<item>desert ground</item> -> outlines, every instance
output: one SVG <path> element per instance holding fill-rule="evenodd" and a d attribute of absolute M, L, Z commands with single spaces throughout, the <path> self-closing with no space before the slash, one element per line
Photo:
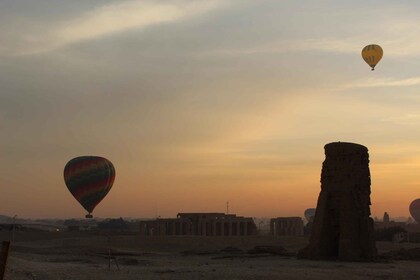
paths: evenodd
<path fill-rule="evenodd" d="M 277 279 L 420 279 L 420 261 L 383 258 L 377 261 L 365 263 L 351 262 L 298 260 L 295 255 L 298 250 L 306 245 L 308 241 L 306 237 L 279 237 L 265 236 L 243 237 L 162 237 L 139 236 L 135 234 L 80 232 L 65 232 L 17 231 L 15 235 L 15 241 L 12 245 L 7 268 L 6 279 L 20 280 L 27 279 L 50 280 L 117 279 Z M 378 242 L 377 247 L 381 254 L 397 250 L 420 247 L 420 244 Z M 279 251 L 282 246 L 286 251 L 275 254 L 263 250 L 251 251 L 257 246 L 264 246 Z M 111 248 L 119 267 L 113 259 L 109 268 L 108 248 Z M 10 235 L 3 231 L 0 235 L 1 240 L 8 240 Z"/>

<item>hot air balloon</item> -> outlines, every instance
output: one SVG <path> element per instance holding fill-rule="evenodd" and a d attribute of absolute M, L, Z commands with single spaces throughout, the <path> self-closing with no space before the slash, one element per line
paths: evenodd
<path fill-rule="evenodd" d="M 375 44 L 370 44 L 372 45 L 368 45 L 363 48 L 361 54 L 366 63 L 372 68 L 372 72 L 379 61 L 380 61 L 383 55 L 383 51 L 381 47 L 380 46 Z"/>
<path fill-rule="evenodd" d="M 312 220 L 310 219 L 313 219 L 314 215 L 315 217 L 316 208 L 309 208 L 304 211 L 304 215 L 306 219 L 308 222 Z"/>
<path fill-rule="evenodd" d="M 92 213 L 95 207 L 100 203 L 110 190 L 113 184 L 115 177 L 115 169 L 112 163 L 108 160 L 102 157 L 94 156 L 82 156 L 71 159 L 66 165 L 64 169 L 64 179 L 68 189 L 75 198 L 88 212 L 87 218 L 92 218 Z"/>
<path fill-rule="evenodd" d="M 417 199 L 412 202 L 411 203 L 409 207 L 409 211 L 411 215 L 415 220 L 418 223 L 420 223 L 420 199 Z"/>

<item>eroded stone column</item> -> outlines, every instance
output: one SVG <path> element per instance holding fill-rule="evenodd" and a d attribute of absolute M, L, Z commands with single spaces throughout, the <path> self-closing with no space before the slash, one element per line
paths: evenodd
<path fill-rule="evenodd" d="M 371 182 L 370 178 L 368 149 L 362 145 L 351 143 L 335 142 L 325 145 L 325 153 L 326 157 L 322 167 L 321 178 L 321 191 L 319 195 L 309 245 L 298 253 L 298 257 L 312 259 L 334 259 L 356 261 L 371 260 L 376 254 L 376 247 L 373 235 L 373 221 L 370 217 L 370 186 Z"/>

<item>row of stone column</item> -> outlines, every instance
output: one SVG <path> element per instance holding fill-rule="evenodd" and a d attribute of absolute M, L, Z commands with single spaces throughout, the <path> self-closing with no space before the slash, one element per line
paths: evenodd
<path fill-rule="evenodd" d="M 248 227 L 248 221 L 216 221 L 208 222 L 202 221 L 204 222 L 199 222 L 198 231 L 196 235 L 219 236 L 231 236 L 246 235 L 250 235 Z"/>
<path fill-rule="evenodd" d="M 271 222 L 271 229 L 270 229 L 273 235 L 282 235 L 299 236 L 304 234 L 303 229 L 303 223 L 301 220 L 295 219 L 273 219 Z"/>
<path fill-rule="evenodd" d="M 220 221 L 213 220 L 209 221 L 198 221 L 195 225 L 190 221 L 163 221 L 145 222 L 141 224 L 141 232 L 146 235 L 189 235 L 212 236 L 234 236 L 253 235 L 253 230 L 252 225 L 249 225 L 250 221 Z"/>

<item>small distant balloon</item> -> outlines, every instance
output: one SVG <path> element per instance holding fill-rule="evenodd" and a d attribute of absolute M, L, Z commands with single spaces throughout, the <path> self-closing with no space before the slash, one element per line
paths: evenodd
<path fill-rule="evenodd" d="M 370 45 L 365 46 L 362 50 L 361 54 L 365 62 L 372 68 L 371 70 L 373 71 L 375 67 L 381 59 L 383 55 L 383 51 L 381 47 L 378 45 L 374 44 L 370 44 Z"/>
<path fill-rule="evenodd" d="M 66 165 L 64 169 L 64 180 L 70 192 L 88 213 L 85 218 L 92 218 L 91 214 L 96 206 L 101 202 L 111 189 L 115 178 L 115 169 L 112 163 L 105 158 L 96 156 L 82 156 L 71 159 Z"/>
<path fill-rule="evenodd" d="M 414 219 L 416 222 L 420 224 L 420 199 L 417 199 L 412 202 L 411 203 L 409 207 L 409 211 L 411 215 Z"/>
<path fill-rule="evenodd" d="M 315 216 L 316 208 L 309 208 L 304 211 L 304 215 L 306 219 L 308 222 Z"/>

